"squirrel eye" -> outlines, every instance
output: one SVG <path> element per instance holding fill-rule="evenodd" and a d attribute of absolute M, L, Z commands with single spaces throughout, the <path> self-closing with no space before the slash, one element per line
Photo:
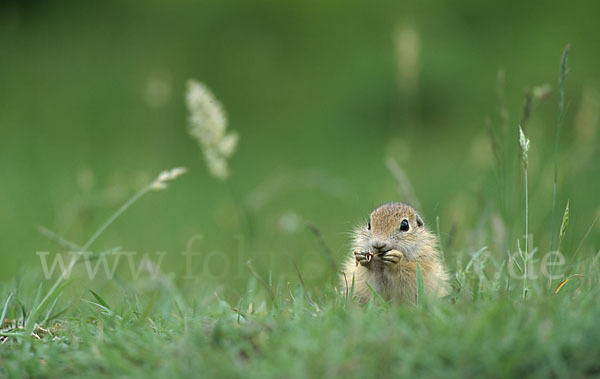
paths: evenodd
<path fill-rule="evenodd" d="M 371 230 L 371 224 L 369 220 L 367 228 L 369 230 Z"/>
<path fill-rule="evenodd" d="M 409 229 L 409 222 L 405 219 L 401 221 L 400 230 L 403 231 L 408 231 Z"/>

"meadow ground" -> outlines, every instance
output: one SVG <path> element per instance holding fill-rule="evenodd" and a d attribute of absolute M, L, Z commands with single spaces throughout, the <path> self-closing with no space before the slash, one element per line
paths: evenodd
<path fill-rule="evenodd" d="M 339 1 L 288 4 L 265 1 L 149 2 L 84 3 L 66 1 L 53 3 L 8 1 L 0 5 L 1 88 L 0 93 L 0 231 L 0 377 L 233 377 L 412 376 L 441 377 L 600 377 L 600 263 L 598 146 L 600 105 L 595 15 L 600 5 L 577 6 L 509 1 L 480 4 L 464 1 L 358 3 L 353 8 Z M 437 300 L 423 293 L 417 304 L 388 304 L 377 298 L 361 306 L 338 280 L 341 263 L 349 253 L 351 231 L 375 206 L 388 201 L 407 201 L 419 209 L 427 225 L 440 239 L 440 247 L 451 277 L 449 296 Z M 206 83 L 226 109 L 230 134 L 219 135 L 220 145 L 203 145 L 190 136 L 185 82 L 192 77 Z M 69 278 L 60 278 L 59 256 L 69 268 L 72 251 L 90 251 L 88 258 L 73 264 Z M 226 180 L 219 180 L 219 158 L 225 158 L 231 173 Z M 215 149 L 210 171 L 200 149 Z M 158 176 L 162 169 L 182 166 L 189 168 Z M 568 60 L 562 49 L 570 41 Z"/>

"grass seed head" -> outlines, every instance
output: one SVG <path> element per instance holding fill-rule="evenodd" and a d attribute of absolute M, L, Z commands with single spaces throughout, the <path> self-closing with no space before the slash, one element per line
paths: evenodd
<path fill-rule="evenodd" d="M 562 240 L 564 237 L 566 233 L 568 227 L 569 221 L 569 201 L 568 201 L 565 209 L 563 217 L 559 235 L 559 239 Z"/>
<path fill-rule="evenodd" d="M 189 120 L 189 132 L 192 137 L 196 139 L 203 152 L 208 167 L 211 174 L 217 178 L 221 179 L 225 179 L 229 177 L 229 171 L 227 163 L 227 159 L 232 156 L 236 149 L 239 138 L 238 134 L 234 132 L 227 132 L 227 119 L 224 111 L 221 105 L 209 89 L 203 84 L 194 80 L 189 80 L 186 97 L 187 106 L 190 113 Z"/>
<path fill-rule="evenodd" d="M 172 181 L 176 179 L 187 172 L 187 169 L 183 167 L 179 167 L 169 170 L 161 172 L 155 180 L 151 185 L 152 190 L 162 190 L 167 188 L 167 182 Z"/>
<path fill-rule="evenodd" d="M 530 146 L 530 141 L 525 135 L 521 127 L 519 127 L 519 141 L 522 152 L 522 157 L 524 168 L 527 168 L 528 164 L 528 153 Z"/>

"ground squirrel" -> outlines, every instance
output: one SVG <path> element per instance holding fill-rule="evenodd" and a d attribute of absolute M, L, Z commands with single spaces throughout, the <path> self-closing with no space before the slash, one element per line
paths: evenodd
<path fill-rule="evenodd" d="M 343 286 L 348 289 L 354 276 L 354 292 L 364 303 L 372 296 L 369 286 L 386 300 L 398 302 L 406 301 L 415 302 L 417 294 L 416 275 L 416 263 L 419 263 L 423 275 L 425 292 L 442 296 L 446 295 L 448 275 L 438 254 L 436 237 L 425 227 L 422 219 L 412 207 L 402 203 L 387 203 L 375 209 L 371 214 L 368 224 L 360 226 L 354 230 L 353 254 L 344 265 L 342 279 Z"/>

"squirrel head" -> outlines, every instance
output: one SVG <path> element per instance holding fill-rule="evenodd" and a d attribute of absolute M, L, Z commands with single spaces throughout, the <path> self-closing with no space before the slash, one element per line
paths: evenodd
<path fill-rule="evenodd" d="M 373 210 L 368 223 L 359 227 L 356 231 L 355 244 L 362 249 L 371 252 L 375 255 L 383 254 L 390 250 L 397 250 L 402 252 L 407 259 L 413 259 L 417 257 L 421 248 L 426 245 L 431 246 L 435 244 L 435 238 L 425 227 L 422 219 L 416 211 L 411 207 L 402 203 L 387 203 Z"/>

